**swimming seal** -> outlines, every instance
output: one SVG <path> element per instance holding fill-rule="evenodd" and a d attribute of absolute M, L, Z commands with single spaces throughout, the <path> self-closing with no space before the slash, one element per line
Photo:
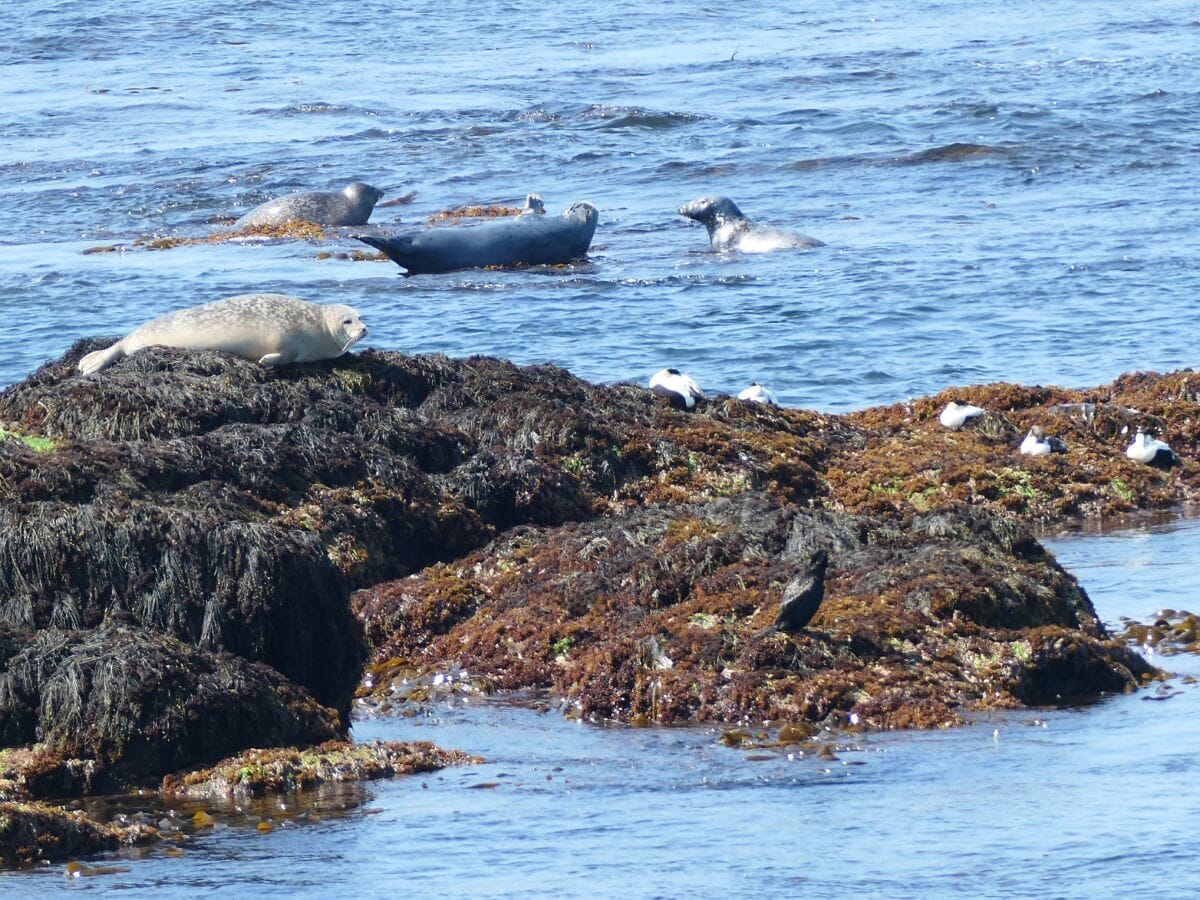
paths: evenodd
<path fill-rule="evenodd" d="M 304 192 L 270 200 L 247 213 L 234 223 L 234 228 L 244 228 L 252 226 L 279 225 L 289 221 L 301 220 L 327 226 L 344 226 L 363 225 L 367 223 L 378 200 L 383 196 L 383 192 L 372 186 L 361 182 L 353 182 L 340 192 Z"/>
<path fill-rule="evenodd" d="M 589 202 L 576 202 L 558 216 L 526 214 L 474 226 L 442 227 L 386 238 L 358 234 L 358 239 L 378 249 L 406 270 L 405 275 L 447 272 L 465 268 L 522 264 L 533 265 L 561 264 L 586 255 L 598 221 L 598 209 Z"/>
<path fill-rule="evenodd" d="M 679 206 L 678 213 L 682 216 L 698 221 L 706 227 L 710 240 L 711 249 L 718 251 L 736 250 L 750 253 L 771 251 L 777 249 L 803 249 L 824 246 L 823 242 L 799 233 L 755 224 L 743 214 L 733 201 L 726 197 L 703 197 Z"/>
<path fill-rule="evenodd" d="M 279 294 L 247 294 L 169 313 L 141 325 L 110 347 L 87 354 L 78 362 L 78 370 L 86 376 L 101 371 L 123 357 L 150 346 L 221 350 L 268 365 L 315 361 L 340 356 L 368 332 L 353 308 L 343 305 L 322 305 Z"/>

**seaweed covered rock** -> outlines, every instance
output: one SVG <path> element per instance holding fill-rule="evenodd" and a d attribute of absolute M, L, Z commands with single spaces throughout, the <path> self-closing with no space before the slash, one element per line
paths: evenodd
<path fill-rule="evenodd" d="M 206 763 L 252 744 L 320 743 L 341 732 L 337 715 L 273 670 L 228 653 L 208 653 L 163 634 L 134 627 L 114 616 L 95 629 L 71 631 L 50 628 L 7 640 L 0 661 L 0 742 L 7 746 L 39 743 L 63 759 L 89 759 L 96 764 L 82 771 L 88 783 L 59 783 L 64 793 L 116 789 L 150 773 L 162 773 Z M 43 780 L 39 793 L 46 796 L 52 786 Z"/>
<path fill-rule="evenodd" d="M 310 789 L 323 784 L 370 780 L 433 771 L 449 766 L 481 761 L 461 751 L 442 749 L 428 742 L 407 742 L 393 741 L 359 744 L 337 741 L 329 741 L 305 752 L 291 747 L 268 750 L 255 749 L 224 760 L 210 768 L 164 779 L 162 790 L 165 795 L 207 798 L 231 796 L 241 798 Z"/>
<path fill-rule="evenodd" d="M 1144 509 L 1163 508 L 1200 498 L 1200 420 L 1195 399 L 1200 393 L 1200 374 L 1187 371 L 1167 375 L 1127 374 L 1109 386 L 1078 390 L 998 384 L 952 390 L 910 402 L 853 413 L 845 421 L 858 432 L 858 441 L 833 446 L 825 474 L 833 501 L 853 510 L 900 512 L 931 509 L 947 503 L 966 502 L 1043 521 L 1058 522 L 1074 518 L 1112 516 Z M 1169 473 L 1129 460 L 1124 452 L 1139 424 L 1167 439 L 1183 461 L 1182 469 Z M 1022 456 L 1016 451 L 1020 440 L 1034 424 L 1065 442 L 1068 451 L 1041 456 Z M 939 425 L 938 414 L 954 398 L 984 408 L 987 413 L 954 432 Z"/>
<path fill-rule="evenodd" d="M 198 671 L 226 671 L 230 655 L 280 673 L 280 686 L 338 713 L 344 728 L 367 650 L 360 625 L 350 609 L 348 591 L 462 557 L 511 529 L 584 521 L 654 500 L 686 500 L 759 489 L 793 499 L 811 498 L 818 488 L 818 432 L 829 419 L 801 411 L 758 411 L 731 400 L 692 417 L 679 415 L 637 388 L 592 386 L 553 366 L 518 367 L 496 359 L 454 360 L 367 352 L 317 364 L 269 368 L 226 354 L 151 348 L 121 361 L 97 377 L 80 376 L 73 364 L 99 343 L 81 341 L 66 355 L 0 395 L 0 480 L 7 500 L 0 508 L 0 624 L 7 626 L 5 742 L 41 741 L 65 761 L 38 784 L 84 784 L 73 772 L 158 776 L 168 767 L 197 764 L 245 746 L 317 739 L 320 715 L 289 733 L 274 714 L 247 707 L 224 743 L 197 732 L 234 714 L 213 696 L 191 709 L 195 729 L 181 731 L 168 705 L 119 710 L 112 705 L 139 699 L 143 672 L 114 659 L 118 647 Z M 78 674 L 85 657 L 96 672 L 125 680 L 64 705 L 49 688 L 62 670 Z M 128 736 L 157 730 L 172 739 L 156 753 L 137 751 Z M 116 616 L 135 633 L 104 646 L 105 622 Z M 80 728 L 77 736 L 55 716 L 69 705 Z M 171 697 L 175 688 L 146 675 L 146 684 Z"/>
<path fill-rule="evenodd" d="M 76 855 L 90 854 L 123 846 L 150 842 L 158 838 L 157 831 L 146 824 L 124 825 L 94 822 L 81 811 L 70 811 L 40 803 L 23 803 L 0 802 L 0 865 L 7 867 L 29 865 Z"/>
<path fill-rule="evenodd" d="M 378 672 L 394 657 L 431 668 L 457 664 L 505 689 L 548 688 L 578 703 L 584 715 L 662 722 L 758 719 L 857 722 L 866 727 L 930 726 L 957 723 L 966 711 L 1070 699 L 1133 688 L 1152 670 L 1139 656 L 1108 637 L 1084 593 L 1020 524 L 960 505 L 898 520 L 796 508 L 753 491 L 702 503 L 644 509 L 556 529 L 518 529 L 464 560 L 355 594 L 354 601 L 375 643 Z M 810 626 L 793 635 L 763 632 L 775 617 L 784 588 L 818 546 L 830 554 L 825 600 Z M 392 685 L 383 677 L 374 684 L 377 696 L 388 696 Z"/>
<path fill-rule="evenodd" d="M 1081 592 L 1012 516 L 1053 519 L 1161 505 L 1192 496 L 1199 480 L 1192 374 L 1132 376 L 1093 392 L 992 385 L 957 394 L 990 410 L 981 421 L 951 434 L 935 424 L 943 396 L 842 417 L 716 398 L 684 413 L 634 385 L 592 386 L 553 366 L 518 367 L 502 360 L 362 352 L 319 363 L 271 368 L 221 353 L 149 348 L 92 377 L 79 376 L 74 363 L 99 342 L 85 341 L 0 395 L 0 611 L 4 741 L 41 741 L 71 765 L 45 766 L 45 783 L 71 783 L 72 773 L 153 777 L 253 745 L 319 740 L 331 709 L 344 729 L 371 639 L 377 663 L 403 656 L 435 666 L 459 662 L 504 687 L 552 686 L 596 714 L 673 719 L 854 715 L 871 724 L 941 724 L 969 709 L 1123 688 L 1148 672 L 1138 657 L 1111 643 Z M 817 545 L 830 552 L 826 603 L 799 633 L 756 635 L 773 620 L 782 590 Z M 1166 475 L 1124 459 L 1121 428 L 1136 420 L 1169 431 L 1185 466 Z M 1019 457 L 1014 443 L 1033 420 L 1064 433 L 1071 449 L 1054 457 Z M 184 686 L 166 675 L 176 663 L 210 679 L 183 721 L 151 695 L 182 697 Z M 172 734 L 161 751 L 135 751 L 131 734 Z M 118 665 L 120 652 L 156 661 L 142 692 L 143 669 Z M 257 706 L 268 683 L 281 702 Z M 240 721 L 227 738 L 214 736 L 234 716 Z"/>

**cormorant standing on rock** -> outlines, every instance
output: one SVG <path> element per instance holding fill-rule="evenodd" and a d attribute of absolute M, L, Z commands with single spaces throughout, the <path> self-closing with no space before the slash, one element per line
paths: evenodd
<path fill-rule="evenodd" d="M 816 614 L 824 597 L 824 582 L 828 558 L 825 550 L 817 550 L 811 556 L 805 569 L 792 578 L 784 588 L 780 609 L 773 625 L 757 633 L 754 638 L 778 631 L 794 633 L 804 628 Z"/>

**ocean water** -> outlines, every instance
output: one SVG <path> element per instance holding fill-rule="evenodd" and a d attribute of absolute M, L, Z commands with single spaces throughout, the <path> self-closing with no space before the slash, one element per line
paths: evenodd
<path fill-rule="evenodd" d="M 555 362 L 592 381 L 642 380 L 665 364 L 685 369 L 707 389 L 734 392 L 756 378 L 774 388 L 784 403 L 840 411 L 980 381 L 1097 385 L 1131 369 L 1171 370 L 1197 362 L 1200 220 L 1194 185 L 1200 166 L 1200 11 L 1193 2 L 1160 2 L 1136 10 L 1119 2 L 773 4 L 611 3 L 405 3 L 270 0 L 82 3 L 25 1 L 0 31 L 0 192 L 8 215 L 0 240 L 0 312 L 6 321 L 0 384 L 12 383 L 83 335 L 119 334 L 164 311 L 247 291 L 268 290 L 356 306 L 371 326 L 370 346 L 408 351 L 497 354 L 521 362 Z M 346 235 L 331 247 L 291 243 L 80 255 L 84 249 L 154 235 L 200 236 L 263 200 L 300 189 L 336 189 L 357 178 L 415 202 L 376 210 L 373 224 L 420 226 L 429 213 L 468 202 L 514 202 L 540 191 L 552 215 L 581 198 L 602 210 L 590 262 L 566 272 L 470 272 L 405 279 L 394 264 L 315 259 L 318 250 L 362 247 Z M 731 196 L 752 219 L 814 235 L 829 245 L 816 251 L 734 256 L 709 253 L 703 228 L 676 215 L 679 203 L 712 193 Z"/>
<path fill-rule="evenodd" d="M 168 310 L 253 290 L 354 305 L 371 327 L 369 347 L 557 363 L 594 382 L 639 381 L 672 364 L 716 392 L 764 381 L 787 403 L 840 412 L 979 381 L 1099 385 L 1128 370 L 1194 366 L 1200 330 L 1200 212 L 1194 187 L 1200 171 L 1200 10 L 1194 2 L 1080 2 L 783 4 L 428 2 L 245 0 L 21 2 L 0 28 L 0 193 L 7 215 L 0 237 L 0 385 L 15 383 L 82 336 L 115 335 Z M 425 718 L 360 722 L 356 735 L 428 738 L 487 756 L 486 765 L 369 787 L 371 814 L 337 817 L 265 834 L 225 828 L 170 859 L 156 850 L 121 874 L 70 883 L 81 893 L 323 895 L 505 896 L 510 894 L 981 896 L 1177 896 L 1191 889 L 1185 866 L 1194 854 L 1197 691 L 1184 685 L 1165 703 L 1123 696 L 1090 708 L 998 717 L 952 733 L 870 735 L 832 761 L 745 758 L 704 729 L 601 729 L 505 706 L 444 708 Z M 373 226 L 419 227 L 432 212 L 466 203 L 516 203 L 539 191 L 552 215 L 581 198 L 602 210 L 589 261 L 560 271 L 476 271 L 404 278 L 395 265 L 316 256 L 360 247 L 347 232 L 326 243 L 219 244 L 150 251 L 131 245 L 145 236 L 204 236 L 261 201 L 297 190 L 336 189 L 358 178 L 412 203 L 376 209 Z M 1053 549 L 1089 590 L 1106 622 L 1196 603 L 1198 527 L 1191 522 L 1052 540 Z M 711 254 L 703 229 L 675 214 L 679 203 L 715 193 L 731 196 L 752 219 L 819 237 L 826 248 L 758 255 Z M 58 870 L 0 878 L 0 891 L 61 892 Z M 1170 667 L 1197 674 L 1194 659 L 1171 657 Z M 114 243 L 129 250 L 85 255 L 85 249 Z"/>

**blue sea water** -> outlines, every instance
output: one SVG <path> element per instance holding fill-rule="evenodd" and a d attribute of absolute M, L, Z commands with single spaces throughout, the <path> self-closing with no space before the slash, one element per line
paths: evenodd
<path fill-rule="evenodd" d="M 416 352 L 481 353 L 563 365 L 591 381 L 639 380 L 672 363 L 712 390 L 736 391 L 755 378 L 773 387 L 785 403 L 839 411 L 981 381 L 1098 385 L 1129 369 L 1171 370 L 1197 362 L 1200 220 L 1194 185 L 1200 165 L 1200 12 L 1194 3 L 1058 3 L 868 2 L 854 5 L 639 3 L 434 3 L 324 2 L 319 9 L 293 1 L 24 3 L 0 30 L 0 193 L 8 213 L 0 242 L 0 311 L 7 324 L 0 384 L 12 383 L 83 335 L 118 334 L 163 311 L 256 289 L 357 306 L 371 327 L 370 345 Z M 393 264 L 316 258 L 316 245 L 208 246 L 81 256 L 83 249 L 154 235 L 201 236 L 266 198 L 302 189 L 335 189 L 358 177 L 414 203 L 377 210 L 373 223 L 419 225 L 434 211 L 469 202 L 515 202 L 540 191 L 551 213 L 588 198 L 602 210 L 590 263 L 563 274 L 472 272 L 404 279 Z M 674 213 L 680 203 L 709 193 L 730 195 L 751 218 L 822 238 L 823 250 L 739 257 L 708 253 L 704 230 Z M 346 235 L 334 249 L 362 247 Z"/>
<path fill-rule="evenodd" d="M 1098 385 L 1132 369 L 1172 370 L 1197 363 L 1200 251 L 1200 8 L 1195 3 L 867 1 L 856 4 L 579 3 L 196 0 L 20 1 L 0 27 L 0 193 L 7 215 L 0 237 L 0 386 L 18 381 L 82 336 L 117 335 L 164 311 L 253 290 L 354 305 L 371 327 L 370 347 L 556 363 L 591 381 L 641 381 L 666 364 L 681 367 L 712 392 L 764 381 L 787 403 L 840 412 L 979 381 Z M 593 730 L 519 710 L 454 708 L 435 720 L 361 723 L 362 735 L 419 736 L 487 755 L 487 766 L 372 788 L 379 814 L 261 835 L 217 834 L 180 859 L 151 856 L 126 874 L 72 884 L 73 890 L 151 895 L 254 887 L 260 894 L 465 895 L 626 893 L 632 895 L 803 893 L 818 896 L 1180 895 L 1169 868 L 1193 855 L 1196 694 L 1190 689 L 1163 704 L 1118 697 L 1096 708 L 998 720 L 950 734 L 873 736 L 841 766 L 747 761 L 706 732 Z M 517 203 L 539 191 L 551 214 L 582 198 L 602 211 L 589 262 L 562 271 L 470 272 L 403 278 L 395 265 L 317 256 L 360 246 L 346 233 L 327 243 L 220 244 L 151 251 L 132 245 L 145 236 L 203 236 L 263 200 L 297 190 L 336 189 L 357 178 L 414 202 L 376 209 L 375 226 L 417 227 L 434 211 L 467 203 Z M 1105 620 L 1195 602 L 1198 528 L 1062 539 L 1053 546 L 1093 594 Z M 825 240 L 819 250 L 741 256 L 708 253 L 704 230 L 675 214 L 679 203 L 712 193 L 731 196 L 751 218 Z M 46 875 L 0 879 L 0 889 L 61 889 Z M 466 791 L 471 779 L 501 781 L 502 788 Z M 110 243 L 129 250 L 84 255 Z"/>

